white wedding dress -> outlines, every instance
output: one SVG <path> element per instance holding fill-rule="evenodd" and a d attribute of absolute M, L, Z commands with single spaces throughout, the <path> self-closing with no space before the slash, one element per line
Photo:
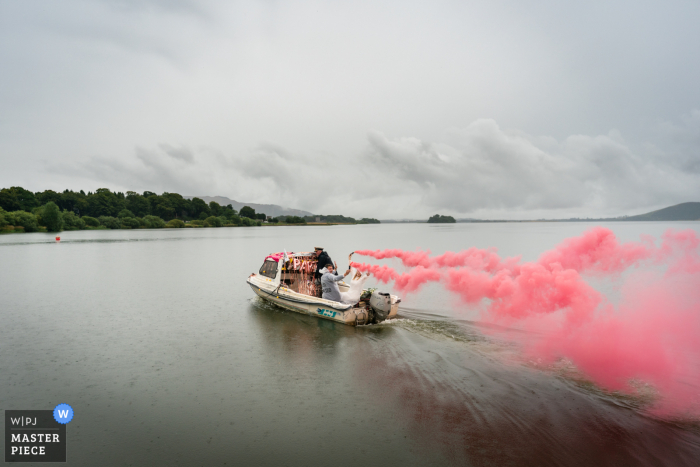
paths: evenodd
<path fill-rule="evenodd" d="M 351 304 L 353 305 L 359 302 L 362 292 L 364 284 L 369 277 L 369 275 L 361 275 L 361 278 L 355 279 L 356 272 L 357 272 L 355 268 L 351 268 L 351 272 L 350 277 L 352 277 L 349 285 L 350 289 L 346 292 L 340 292 L 341 298 L 341 302 L 347 304 Z"/>

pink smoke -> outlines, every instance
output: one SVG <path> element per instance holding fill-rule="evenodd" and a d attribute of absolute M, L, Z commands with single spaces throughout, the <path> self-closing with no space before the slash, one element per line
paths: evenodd
<path fill-rule="evenodd" d="M 418 266 L 409 272 L 402 274 L 397 273 L 394 269 L 386 266 L 379 266 L 352 262 L 351 266 L 363 272 L 370 272 L 379 281 L 385 283 L 393 281 L 398 291 L 405 292 L 416 292 L 425 282 L 434 282 L 440 280 L 442 274 L 438 271 L 433 269 L 429 269 L 422 266 Z"/>
<path fill-rule="evenodd" d="M 550 361 L 559 357 L 567 357 L 599 385 L 612 390 L 629 390 L 628 382 L 634 379 L 649 382 L 662 392 L 664 408 L 687 409 L 700 402 L 700 241 L 693 230 L 665 232 L 659 247 L 653 237 L 645 236 L 638 242 L 620 243 L 610 229 L 596 227 L 577 237 L 568 239 L 533 262 L 521 263 L 519 258 L 500 259 L 495 249 L 471 249 L 432 257 L 428 251 L 360 250 L 355 253 L 379 259 L 397 258 L 409 269 L 402 274 L 387 266 L 353 263 L 359 270 L 372 272 L 381 283 L 392 281 L 400 292 L 414 292 L 427 282 L 438 282 L 468 305 L 483 305 L 483 319 L 510 326 L 517 325 L 533 332 L 524 343 L 528 352 Z M 605 279 L 619 278 L 626 271 L 621 302 L 616 306 L 584 280 L 584 275 Z"/>

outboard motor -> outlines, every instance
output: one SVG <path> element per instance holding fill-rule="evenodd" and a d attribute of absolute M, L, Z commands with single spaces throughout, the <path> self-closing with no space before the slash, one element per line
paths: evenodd
<path fill-rule="evenodd" d="M 389 293 L 379 292 L 381 291 L 376 291 L 371 294 L 370 300 L 370 306 L 374 313 L 374 322 L 380 322 L 386 320 L 388 316 L 391 311 L 391 297 Z"/>

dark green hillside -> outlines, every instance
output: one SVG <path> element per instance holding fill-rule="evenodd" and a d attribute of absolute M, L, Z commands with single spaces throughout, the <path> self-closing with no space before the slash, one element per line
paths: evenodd
<path fill-rule="evenodd" d="M 625 220 L 632 221 L 689 221 L 700 220 L 700 202 L 686 202 L 655 211 L 640 215 L 627 217 Z"/>

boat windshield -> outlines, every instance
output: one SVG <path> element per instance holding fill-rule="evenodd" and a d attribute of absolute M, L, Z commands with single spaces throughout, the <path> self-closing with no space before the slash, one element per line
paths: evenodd
<path fill-rule="evenodd" d="M 259 271 L 259 274 L 266 277 L 274 279 L 277 273 L 278 263 L 273 260 L 269 259 L 264 262 Z"/>

